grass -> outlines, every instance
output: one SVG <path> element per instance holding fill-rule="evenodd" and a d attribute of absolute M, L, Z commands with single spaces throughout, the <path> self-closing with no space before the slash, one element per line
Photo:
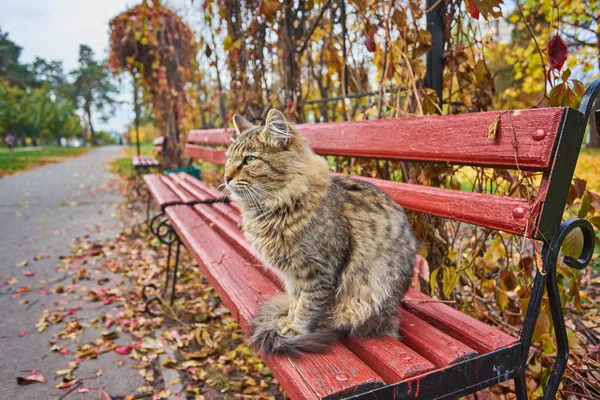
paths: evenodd
<path fill-rule="evenodd" d="M 46 146 L 46 148 L 36 147 L 18 147 L 14 149 L 12 156 L 8 148 L 0 148 L 0 177 L 10 175 L 28 169 L 39 166 L 60 162 L 68 158 L 80 155 L 90 150 L 85 148 Z"/>

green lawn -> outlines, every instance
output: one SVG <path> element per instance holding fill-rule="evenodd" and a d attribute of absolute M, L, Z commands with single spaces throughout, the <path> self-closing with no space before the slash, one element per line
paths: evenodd
<path fill-rule="evenodd" d="M 82 154 L 88 150 L 87 148 L 61 147 L 53 146 L 46 146 L 46 148 L 36 147 L 18 147 L 14 149 L 12 156 L 8 148 L 4 147 L 0 148 L 0 177 L 8 175 L 27 169 L 39 166 L 62 161 L 66 158 L 76 156 Z"/>

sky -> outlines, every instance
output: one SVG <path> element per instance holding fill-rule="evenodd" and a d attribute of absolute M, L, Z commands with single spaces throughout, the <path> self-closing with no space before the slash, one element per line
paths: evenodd
<path fill-rule="evenodd" d="M 20 61 L 24 63 L 32 62 L 38 56 L 47 60 L 62 60 L 66 73 L 77 67 L 79 44 L 88 44 L 94 51 L 97 58 L 105 59 L 108 57 L 109 25 L 110 19 L 140 1 L 122 0 L 1 0 L 0 17 L 0 28 L 9 34 L 9 38 L 23 48 Z M 115 116 L 105 123 L 96 118 L 95 127 L 123 134 L 127 124 L 134 118 L 130 100 L 131 94 L 129 83 L 125 81 L 120 85 L 121 93 L 118 99 L 128 102 L 118 107 Z"/>

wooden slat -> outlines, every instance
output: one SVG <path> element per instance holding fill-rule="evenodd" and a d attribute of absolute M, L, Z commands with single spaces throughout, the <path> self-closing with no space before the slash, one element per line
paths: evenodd
<path fill-rule="evenodd" d="M 206 277 L 219 294 L 223 302 L 247 334 L 250 332 L 250 321 L 258 311 L 261 303 L 275 295 L 279 291 L 275 284 L 253 267 L 247 265 L 244 258 L 223 240 L 190 206 L 174 206 L 167 209 L 167 214 L 173 226 L 189 251 L 191 251 Z M 340 343 L 336 342 L 325 354 L 305 354 L 293 359 L 280 356 L 272 356 L 264 358 L 266 363 L 280 382 L 284 383 L 290 397 L 297 399 L 312 399 L 325 397 L 346 395 L 360 388 L 363 390 L 381 385 L 382 379 L 370 369 L 356 356 Z"/>
<path fill-rule="evenodd" d="M 406 295 L 403 307 L 411 313 L 415 315 L 449 335 L 464 343 L 481 354 L 488 353 L 515 343 L 516 339 L 509 335 L 504 333 L 496 328 L 492 327 L 442 303 L 437 302 L 428 296 L 414 290 L 410 289 Z"/>
<path fill-rule="evenodd" d="M 347 122 L 298 125 L 298 129 L 309 139 L 312 148 L 319 154 L 436 162 L 446 162 L 464 165 L 479 165 L 512 168 L 516 167 L 515 156 L 518 161 L 519 168 L 544 170 L 548 168 L 564 108 L 547 108 L 502 112 L 498 111 L 445 116 L 434 116 L 366 121 L 351 121 Z M 488 131 L 490 126 L 498 117 L 500 120 L 495 141 L 488 139 Z M 534 134 L 539 130 L 544 130 L 544 137 L 539 141 L 534 139 Z"/>
<path fill-rule="evenodd" d="M 362 359 L 367 365 L 381 376 L 386 384 L 396 383 L 434 369 L 435 365 L 413 350 L 397 340 L 389 337 L 375 338 L 369 338 L 350 337 L 343 339 L 343 343 Z"/>
<path fill-rule="evenodd" d="M 406 345 L 420 354 L 430 361 L 437 367 L 444 367 L 477 356 L 477 352 L 464 344 L 430 325 L 424 321 L 403 309 L 399 309 L 399 314 L 401 321 L 399 331 L 403 341 Z"/>
<path fill-rule="evenodd" d="M 369 182 L 380 188 L 399 204 L 408 209 L 459 221 L 491 228 L 512 233 L 532 235 L 532 229 L 527 229 L 531 218 L 532 205 L 526 199 L 514 197 L 461 191 L 413 184 L 404 183 L 364 177 L 353 176 L 353 178 Z"/>
<path fill-rule="evenodd" d="M 143 175 L 143 180 L 144 180 L 155 202 L 159 208 L 162 208 L 164 205 L 176 203 L 180 201 L 179 197 L 162 181 L 158 175 L 151 174 Z"/>
<path fill-rule="evenodd" d="M 514 168 L 518 165 L 521 169 L 547 170 L 551 161 L 554 144 L 565 108 L 543 108 L 505 112 L 497 111 L 445 116 L 433 116 L 365 121 L 355 121 L 298 125 L 297 127 L 309 140 L 314 151 L 318 154 L 433 162 L 446 162 L 463 165 L 475 165 Z M 233 130 L 213 129 L 211 130 L 191 130 L 187 142 L 209 145 L 228 145 Z M 488 139 L 489 128 L 496 119 L 500 119 L 495 140 Z M 543 135 L 538 135 L 538 131 L 543 131 Z"/>
<path fill-rule="evenodd" d="M 196 200 L 196 196 L 189 192 L 183 187 L 177 184 L 173 179 L 173 178 L 168 175 L 164 176 L 164 174 L 161 179 L 178 197 L 183 203 L 191 202 Z"/>
<path fill-rule="evenodd" d="M 214 129 L 194 130 L 190 130 L 188 134 L 187 142 L 193 144 L 205 145 L 226 146 L 231 142 L 232 137 L 234 133 L 233 129 Z"/>
<path fill-rule="evenodd" d="M 219 165 L 225 165 L 227 158 L 225 154 L 225 150 L 221 149 L 217 149 L 207 148 L 195 145 L 187 144 L 185 147 L 185 155 L 211 163 Z"/>

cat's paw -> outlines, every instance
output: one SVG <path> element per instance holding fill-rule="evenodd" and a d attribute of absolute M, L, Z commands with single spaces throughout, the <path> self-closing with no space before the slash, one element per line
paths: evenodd
<path fill-rule="evenodd" d="M 289 317 L 284 317 L 279 319 L 278 323 L 279 333 L 284 336 L 291 337 L 293 337 L 299 335 L 300 333 L 296 328 L 293 323 L 293 322 Z"/>

